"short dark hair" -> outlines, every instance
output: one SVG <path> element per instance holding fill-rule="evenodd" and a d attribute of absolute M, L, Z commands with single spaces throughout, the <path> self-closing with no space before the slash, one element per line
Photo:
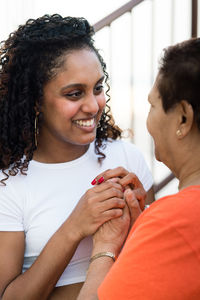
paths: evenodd
<path fill-rule="evenodd" d="M 163 108 L 166 112 L 176 104 L 182 100 L 185 100 L 192 105 L 194 111 L 195 121 L 200 130 L 200 38 L 193 38 L 188 40 L 169 47 L 164 50 L 164 54 L 160 62 L 159 71 L 158 82 L 157 86 L 162 99 Z"/>
<path fill-rule="evenodd" d="M 82 18 L 65 17 L 55 14 L 53 15 L 44 15 L 43 17 L 28 20 L 25 25 L 21 25 L 17 30 L 9 35 L 9 38 L 1 43 L 0 54 L 0 167 L 7 178 L 11 175 L 15 175 L 20 171 L 24 174 L 27 170 L 29 161 L 32 159 L 34 150 L 36 149 L 34 135 L 34 125 L 36 112 L 35 107 L 40 110 L 43 98 L 43 90 L 44 84 L 54 77 L 58 69 L 62 64 L 64 55 L 69 51 L 87 48 L 95 52 L 101 64 L 105 77 L 105 81 L 107 85 L 107 101 L 106 108 L 101 118 L 95 142 L 95 151 L 101 161 L 105 156 L 100 149 L 105 141 L 109 138 L 116 139 L 121 136 L 121 130 L 114 123 L 108 104 L 110 98 L 108 94 L 109 86 L 107 82 L 108 76 L 106 69 L 106 65 L 98 51 L 95 47 L 93 37 L 94 31 L 86 19 Z M 42 119 L 39 117 L 39 126 L 41 126 Z M 10 168 L 9 172 L 5 171 Z"/>

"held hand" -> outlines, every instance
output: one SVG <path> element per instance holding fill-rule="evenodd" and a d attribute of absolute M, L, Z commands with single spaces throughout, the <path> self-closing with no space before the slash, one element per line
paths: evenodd
<path fill-rule="evenodd" d="M 128 174 L 119 180 L 119 182 L 121 185 L 127 189 L 128 187 L 132 189 L 134 192 L 134 196 L 139 202 L 140 209 L 143 211 L 145 206 L 145 199 L 147 194 L 146 193 L 142 184 L 138 178 L 134 173 L 128 173 Z"/>
<path fill-rule="evenodd" d="M 114 218 L 120 217 L 123 213 L 123 209 L 125 205 L 125 202 L 123 198 L 123 194 L 121 185 L 115 182 L 108 181 L 94 187 L 90 189 L 83 195 L 67 221 L 72 223 L 71 227 L 74 234 L 79 240 L 89 235 L 94 234 L 99 227 L 105 222 Z"/>
<path fill-rule="evenodd" d="M 112 169 L 108 169 L 97 176 L 92 182 L 93 186 L 95 184 L 101 184 L 102 181 L 106 181 L 113 178 L 122 178 L 128 174 L 129 173 L 125 168 L 121 167 L 119 167 Z"/>
<path fill-rule="evenodd" d="M 130 225 L 130 217 L 129 210 L 127 205 L 125 205 L 122 216 L 119 217 L 114 219 L 110 220 L 102 225 L 93 236 L 93 255 L 100 252 L 105 251 L 110 251 L 118 255 L 125 240 L 127 236 Z"/>
<path fill-rule="evenodd" d="M 130 188 L 135 191 L 135 196 L 139 202 L 141 210 L 143 211 L 144 210 L 146 195 L 147 195 L 145 190 L 144 189 L 142 184 L 138 178 L 134 173 L 128 172 L 125 168 L 121 167 L 118 167 L 114 169 L 109 169 L 102 173 L 97 176 L 93 182 L 97 182 L 95 183 L 99 185 L 99 180 L 102 181 L 102 177 L 104 181 L 105 181 L 109 180 L 113 178 L 119 178 L 118 182 L 124 187 L 124 189 Z"/>

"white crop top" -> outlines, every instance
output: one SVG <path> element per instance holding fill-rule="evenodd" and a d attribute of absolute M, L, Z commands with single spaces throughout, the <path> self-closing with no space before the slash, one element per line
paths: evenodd
<path fill-rule="evenodd" d="M 47 164 L 31 161 L 28 169 L 27 176 L 19 174 L 15 176 L 10 176 L 6 182 L 6 186 L 0 185 L 0 231 L 25 231 L 25 249 L 23 271 L 24 272 L 29 268 L 40 253 L 49 239 L 68 217 L 86 190 L 92 187 L 91 182 L 98 174 L 108 169 L 122 166 L 136 174 L 143 184 L 145 189 L 149 190 L 153 183 L 151 174 L 140 151 L 132 143 L 121 141 L 107 142 L 107 146 L 103 151 L 106 156 L 101 166 L 97 160 L 97 156 L 94 152 L 94 143 L 91 144 L 87 152 L 79 158 L 71 162 L 55 164 Z M 87 236 L 79 245 L 72 259 L 58 281 L 56 286 L 66 285 L 85 281 L 85 279 L 92 248 L 92 238 Z"/>

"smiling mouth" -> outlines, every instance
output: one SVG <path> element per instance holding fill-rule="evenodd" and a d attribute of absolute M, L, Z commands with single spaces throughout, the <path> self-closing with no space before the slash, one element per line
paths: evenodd
<path fill-rule="evenodd" d="M 85 127 L 90 127 L 94 125 L 94 118 L 87 120 L 75 120 L 74 123 L 80 126 Z"/>

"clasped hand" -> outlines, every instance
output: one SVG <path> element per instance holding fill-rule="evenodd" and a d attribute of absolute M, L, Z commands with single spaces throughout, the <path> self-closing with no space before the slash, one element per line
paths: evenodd
<path fill-rule="evenodd" d="M 104 244 L 105 247 L 110 246 L 110 242 L 112 242 L 112 246 L 115 248 L 115 252 L 119 250 L 123 243 L 131 226 L 144 208 L 144 202 L 146 195 L 146 193 L 141 183 L 135 174 L 129 172 L 121 167 L 119 167 L 114 169 L 105 171 L 97 176 L 96 179 L 97 184 L 86 192 L 81 198 L 67 221 L 70 223 L 74 238 L 78 241 L 89 235 L 94 235 L 94 242 L 98 244 Z M 103 177 L 104 181 L 98 185 L 98 179 Z"/>
<path fill-rule="evenodd" d="M 124 194 L 125 205 L 123 209 L 123 214 L 119 217 L 108 221 L 102 225 L 94 235 L 93 239 L 94 247 L 94 252 L 103 251 L 111 251 L 118 254 L 127 236 L 128 232 L 135 221 L 144 209 L 145 204 L 146 192 L 143 187 L 143 186 L 135 174 L 128 172 L 125 168 L 119 167 L 114 169 L 105 171 L 104 173 L 99 174 L 96 178 L 97 183 L 99 178 L 103 177 L 106 182 L 112 181 L 116 182 L 122 186 Z"/>

